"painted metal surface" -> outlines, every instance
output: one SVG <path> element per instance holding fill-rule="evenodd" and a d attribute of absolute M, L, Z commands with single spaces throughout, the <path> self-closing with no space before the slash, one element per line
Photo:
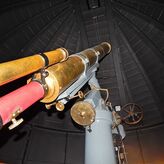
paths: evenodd
<path fill-rule="evenodd" d="M 114 150 L 112 134 L 112 128 L 111 130 L 112 122 L 112 117 L 110 111 L 106 110 L 96 110 L 96 116 L 95 121 L 91 126 L 89 131 L 87 127 L 86 129 L 85 140 L 85 164 L 108 164 L 106 163 L 112 164 L 116 164 L 115 154 Z"/>
<path fill-rule="evenodd" d="M 85 100 L 92 104 L 95 108 L 96 114 L 95 121 L 89 126 L 91 127 L 86 127 L 85 134 L 85 164 L 116 164 L 116 160 L 113 142 L 112 133 L 112 126 L 113 122 L 112 118 L 112 114 L 104 103 L 104 102 L 101 97 L 99 91 L 95 91 L 97 92 L 91 92 Z M 91 86 L 94 85 L 99 88 L 99 85 L 97 80 L 94 75 L 93 77 L 89 83 Z"/>
<path fill-rule="evenodd" d="M 25 110 L 34 103 L 40 99 L 44 96 L 44 89 L 40 83 L 34 81 L 30 83 L 8 94 L 0 98 L 0 114 L 3 124 L 3 125 L 7 123 L 12 120 L 12 115 L 17 111 L 19 110 L 19 113 L 23 112 Z"/>

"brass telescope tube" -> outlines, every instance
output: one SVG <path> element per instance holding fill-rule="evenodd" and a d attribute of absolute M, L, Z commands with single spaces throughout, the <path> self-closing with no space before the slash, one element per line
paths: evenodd
<path fill-rule="evenodd" d="M 45 79 L 47 86 L 48 89 L 47 92 L 46 96 L 40 101 L 44 103 L 49 103 L 53 101 L 66 89 L 73 83 L 86 71 L 95 64 L 97 63 L 99 57 L 100 59 L 103 57 L 111 51 L 111 46 L 109 43 L 105 42 L 104 42 L 100 44 L 99 45 L 92 48 L 87 49 L 79 53 L 72 55 L 64 62 L 53 65 L 47 68 L 46 71 L 48 72 L 48 76 Z M 88 63 L 86 64 L 85 62 L 87 59 Z"/>
<path fill-rule="evenodd" d="M 58 63 L 67 59 L 68 55 L 68 53 L 66 49 L 62 48 L 58 48 L 58 49 L 52 51 L 34 55 L 32 56 L 26 57 L 19 59 L 3 63 L 0 63 L 0 86 L 7 83 L 34 72 L 44 67 L 50 66 L 50 65 Z"/>

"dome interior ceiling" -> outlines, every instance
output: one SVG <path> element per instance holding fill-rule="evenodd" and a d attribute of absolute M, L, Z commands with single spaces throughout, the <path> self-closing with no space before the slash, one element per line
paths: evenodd
<path fill-rule="evenodd" d="M 124 142 L 128 158 L 128 163 L 137 164 L 159 163 L 164 160 L 163 156 L 164 152 L 164 139 L 163 141 L 164 133 L 164 62 L 164 2 L 161 0 L 22 0 L 1 0 L 0 7 L 0 61 L 4 62 L 29 56 L 38 53 L 53 50 L 60 47 L 66 48 L 70 54 L 76 53 L 105 41 L 110 42 L 112 46 L 112 52 L 101 61 L 96 75 L 101 87 L 109 89 L 109 99 L 113 106 L 123 106 L 129 103 L 135 103 L 142 107 L 144 116 L 142 121 L 138 124 L 134 126 L 124 125 L 126 132 L 126 136 Z M 74 164 L 84 164 L 85 137 L 84 128 L 76 124 L 72 119 L 70 115 L 70 109 L 77 99 L 72 99 L 66 106 L 64 112 L 58 112 L 53 106 L 50 111 L 46 109 L 43 103 L 37 102 L 30 107 L 19 116 L 24 118 L 24 123 L 10 132 L 7 125 L 0 130 L 0 162 L 15 163 L 20 164 L 24 163 L 31 164 L 51 163 Z M 1 86 L 0 97 L 26 84 L 27 79 L 32 76 L 30 75 Z M 85 92 L 88 88 L 87 83 L 83 88 Z"/>
<path fill-rule="evenodd" d="M 112 52 L 101 61 L 99 69 L 97 73 L 97 77 L 102 88 L 109 88 L 110 92 L 110 100 L 114 106 L 118 105 L 122 106 L 130 102 L 138 104 L 143 108 L 144 114 L 144 118 L 141 126 L 151 126 L 163 123 L 164 115 L 164 111 L 163 107 L 164 103 L 164 46 L 164 4 L 156 1 L 151 1 L 131 0 L 114 0 L 110 1 L 106 0 L 88 0 L 84 1 L 68 0 L 29 0 L 22 1 L 18 0 L 14 1 L 6 0 L 2 0 L 0 8 L 0 18 L 1 22 L 0 31 L 0 58 L 1 62 L 7 61 L 55 49 L 59 47 L 64 47 L 72 54 L 105 41 L 109 41 L 112 46 Z M 32 121 L 35 124 L 56 129 L 73 130 L 77 130 L 71 120 L 68 110 L 63 115 L 64 119 L 61 119 L 56 112 L 38 112 L 38 116 Z M 19 80 L 13 84 L 6 84 L 13 87 Z M 4 85 L 4 90 L 7 88 Z"/>

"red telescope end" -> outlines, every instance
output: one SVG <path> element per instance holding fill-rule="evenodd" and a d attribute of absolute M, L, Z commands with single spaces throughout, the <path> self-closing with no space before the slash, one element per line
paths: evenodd
<path fill-rule="evenodd" d="M 22 112 L 25 110 L 34 103 L 40 99 L 43 98 L 44 94 L 44 89 L 42 85 L 39 82 L 33 81 L 28 84 L 6 95 L 0 98 L 0 117 L 1 121 L 0 122 L 0 126 L 4 125 L 10 121 L 11 121 L 12 115 L 14 113 L 18 110 L 21 112 Z"/>

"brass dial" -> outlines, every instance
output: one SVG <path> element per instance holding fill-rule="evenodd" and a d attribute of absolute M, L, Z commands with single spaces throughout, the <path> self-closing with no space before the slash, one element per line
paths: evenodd
<path fill-rule="evenodd" d="M 78 124 L 84 126 L 88 126 L 92 124 L 94 122 L 96 113 L 95 114 L 95 109 L 93 107 L 89 102 L 84 101 L 80 101 L 76 103 L 75 103 L 71 109 L 71 116 L 74 121 Z"/>

